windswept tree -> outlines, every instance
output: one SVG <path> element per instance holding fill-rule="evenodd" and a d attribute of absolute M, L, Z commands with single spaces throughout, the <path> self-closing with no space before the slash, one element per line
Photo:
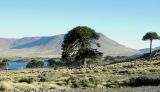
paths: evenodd
<path fill-rule="evenodd" d="M 96 31 L 86 26 L 79 26 L 77 27 L 76 27 L 71 30 L 65 35 L 63 44 L 62 45 L 62 51 L 63 49 L 62 56 L 62 60 L 69 64 L 71 64 L 76 61 L 78 64 L 80 60 L 80 62 L 84 65 L 85 68 L 86 66 L 86 59 L 93 59 L 99 57 L 101 57 L 103 54 L 95 49 L 94 50 L 91 46 L 91 44 L 94 40 L 94 42 L 99 48 L 100 46 L 100 44 L 95 41 L 99 39 L 99 37 L 98 33 L 94 32 Z"/>
<path fill-rule="evenodd" d="M 150 42 L 150 56 L 152 53 L 152 41 L 155 40 L 159 40 L 160 38 L 160 36 L 155 32 L 149 32 L 147 33 L 143 36 L 142 40 L 146 41 L 149 40 Z"/>

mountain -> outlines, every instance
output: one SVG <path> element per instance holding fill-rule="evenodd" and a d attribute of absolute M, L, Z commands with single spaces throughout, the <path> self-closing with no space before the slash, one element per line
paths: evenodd
<path fill-rule="evenodd" d="M 149 53 L 150 52 L 150 48 L 146 48 L 138 50 L 142 53 Z M 153 50 L 151 51 L 160 50 L 160 46 L 156 47 L 151 49 Z"/>
<path fill-rule="evenodd" d="M 0 38 L 0 52 L 1 50 L 0 56 L 4 56 L 2 55 L 9 56 L 14 56 L 31 57 L 60 57 L 62 51 L 61 50 L 61 46 L 63 41 L 64 35 L 62 34 L 60 35 L 51 36 L 39 37 L 26 37 L 19 39 L 10 39 Z M 104 53 L 104 55 L 116 56 L 120 55 L 121 56 L 126 55 L 124 56 L 132 55 L 138 52 L 139 51 L 129 48 L 128 48 L 116 42 L 111 39 L 100 33 L 100 39 L 98 41 L 101 45 L 101 47 L 99 48 L 97 48 L 93 41 L 92 46 L 94 48 L 95 48 Z"/>

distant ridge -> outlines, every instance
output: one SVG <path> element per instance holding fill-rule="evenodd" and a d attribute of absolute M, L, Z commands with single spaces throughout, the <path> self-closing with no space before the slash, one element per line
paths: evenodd
<path fill-rule="evenodd" d="M 9 54 L 7 55 L 16 56 L 33 57 L 60 57 L 61 55 L 61 46 L 64 38 L 64 34 L 60 34 L 62 35 L 49 36 L 41 37 L 26 37 L 18 39 L 12 39 L 0 38 L 0 51 L 4 53 L 7 53 Z M 104 53 L 104 55 L 116 56 L 119 55 L 121 56 L 126 55 L 124 56 L 132 55 L 138 52 L 139 51 L 129 48 L 128 48 L 112 40 L 104 35 L 100 33 L 99 32 L 100 38 L 98 41 L 101 45 L 101 47 L 99 48 L 96 47 L 94 43 L 92 43 L 92 47 L 93 47 Z M 0 55 L 2 56 L 1 53 Z"/>
<path fill-rule="evenodd" d="M 150 51 L 150 49 L 149 48 L 146 48 L 138 50 L 142 53 L 149 53 Z M 160 46 L 153 48 L 152 51 L 159 50 L 160 50 Z"/>

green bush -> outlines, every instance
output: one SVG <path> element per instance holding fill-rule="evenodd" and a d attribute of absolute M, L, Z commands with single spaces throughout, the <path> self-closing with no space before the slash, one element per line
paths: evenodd
<path fill-rule="evenodd" d="M 44 66 L 44 62 L 42 61 L 38 61 L 34 59 L 35 60 L 32 60 L 28 63 L 26 67 L 29 68 L 40 68 Z"/>

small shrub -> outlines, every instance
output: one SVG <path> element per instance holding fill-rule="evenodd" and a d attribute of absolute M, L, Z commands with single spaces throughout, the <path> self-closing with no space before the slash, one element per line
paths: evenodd
<path fill-rule="evenodd" d="M 97 87 L 97 86 L 99 82 L 99 80 L 95 78 L 88 78 L 90 79 L 85 79 L 81 80 L 81 85 L 84 87 L 94 88 Z"/>
<path fill-rule="evenodd" d="M 63 73 L 61 74 L 63 78 L 64 77 L 70 76 L 70 73 L 68 71 L 67 73 Z"/>
<path fill-rule="evenodd" d="M 35 81 L 36 80 L 32 77 L 27 77 L 29 78 L 23 78 L 19 80 L 20 84 L 22 82 L 28 83 L 31 83 Z"/>
<path fill-rule="evenodd" d="M 62 76 L 61 74 L 57 73 L 43 73 L 38 76 L 40 82 L 45 82 L 54 81 Z"/>
<path fill-rule="evenodd" d="M 100 73 L 100 71 L 98 70 L 94 70 L 95 73 Z"/>
<path fill-rule="evenodd" d="M 116 80 L 110 80 L 106 81 L 106 87 L 110 87 L 113 88 L 119 86 L 120 82 Z"/>
<path fill-rule="evenodd" d="M 81 86 L 80 83 L 80 79 L 76 77 L 71 76 L 69 79 L 65 80 L 66 81 L 66 85 L 72 87 L 73 88 L 77 88 Z"/>
<path fill-rule="evenodd" d="M 97 87 L 98 83 L 99 85 L 99 80 L 96 78 L 82 79 L 75 77 L 72 76 L 67 80 L 66 81 L 67 84 L 65 85 L 68 85 L 73 88 L 77 88 L 84 87 L 93 88 Z"/>
<path fill-rule="evenodd" d="M 49 81 L 49 76 L 45 73 L 43 74 L 42 74 L 38 76 L 40 80 L 40 82 L 45 82 Z"/>
<path fill-rule="evenodd" d="M 102 70 L 102 72 L 106 72 L 107 71 L 104 67 Z"/>

